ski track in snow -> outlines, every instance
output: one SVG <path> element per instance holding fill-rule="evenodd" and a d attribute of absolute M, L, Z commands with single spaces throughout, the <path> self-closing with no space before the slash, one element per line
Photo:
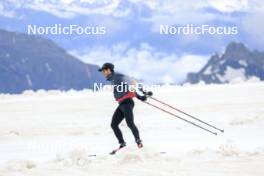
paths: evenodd
<path fill-rule="evenodd" d="M 128 147 L 121 150 L 115 155 L 108 155 L 111 150 L 118 146 L 110 127 L 111 116 L 117 104 L 113 100 L 111 92 L 103 92 L 93 93 L 88 90 L 63 92 L 57 91 L 40 91 L 36 92 L 28 91 L 21 95 L 0 95 L 0 176 L 34 176 L 32 175 L 42 176 L 103 175 L 117 176 L 129 175 L 144 176 L 148 175 L 159 176 L 175 175 L 180 176 L 190 175 L 207 176 L 264 176 L 264 148 L 264 82 L 255 82 L 224 85 L 207 85 L 165 86 L 158 90 L 154 90 L 154 96 L 162 100 L 221 128 L 225 129 L 225 133 L 214 136 L 188 124 L 165 114 L 136 100 L 135 115 L 135 121 L 140 130 L 144 145 L 144 149 L 137 149 L 130 131 L 124 121 L 121 125 Z"/>

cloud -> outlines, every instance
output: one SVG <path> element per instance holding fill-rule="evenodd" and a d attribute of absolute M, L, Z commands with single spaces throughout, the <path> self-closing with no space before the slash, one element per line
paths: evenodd
<path fill-rule="evenodd" d="M 194 0 L 177 1 L 173 0 L 128 0 L 124 1 L 120 0 L 105 0 L 101 1 L 95 0 L 59 0 L 55 1 L 51 0 L 22 0 L 5 0 L 0 3 L 4 7 L 11 7 L 15 9 L 30 9 L 47 12 L 52 14 L 61 18 L 70 18 L 74 17 L 78 15 L 86 15 L 97 14 L 110 16 L 117 17 L 126 17 L 134 13 L 134 14 L 138 15 L 138 9 L 143 6 L 147 6 L 152 12 L 153 19 L 170 19 L 170 17 L 175 20 L 181 21 L 182 20 L 186 20 L 187 22 L 198 21 L 202 21 L 209 20 L 212 18 L 217 17 L 217 15 L 213 13 L 207 13 L 202 9 L 209 8 L 213 8 L 221 12 L 230 13 L 236 11 L 244 11 L 250 9 L 255 8 L 254 4 L 258 2 L 257 0 L 247 1 L 249 0 L 204 0 L 200 1 Z"/>
<path fill-rule="evenodd" d="M 169 54 L 162 52 L 158 51 L 149 45 L 145 43 L 141 43 L 140 48 L 130 48 L 130 44 L 126 42 L 114 45 L 110 49 L 103 46 L 97 46 L 89 49 L 85 49 L 84 52 L 72 51 L 71 53 L 83 61 L 87 63 L 91 63 L 101 65 L 105 62 L 111 62 L 115 64 L 117 70 L 123 73 L 127 74 L 136 78 L 141 79 L 149 83 L 178 83 L 182 82 L 185 78 L 188 72 L 197 71 L 208 61 L 209 56 L 204 56 L 188 54 L 183 54 L 182 56 L 178 56 L 174 54 Z"/>
<path fill-rule="evenodd" d="M 154 5 L 154 4 L 151 5 L 146 3 L 152 10 L 152 14 L 149 18 L 141 19 L 143 20 L 150 21 L 155 24 L 166 24 L 170 25 L 177 24 L 198 23 L 202 23 L 206 21 L 212 20 L 215 16 L 214 14 L 207 13 L 202 10 L 203 8 L 207 7 L 207 3 L 204 1 L 187 0 L 183 1 L 168 0 L 164 0 L 162 1 L 157 1 L 159 2 Z M 144 3 L 144 1 L 141 2 Z"/>
<path fill-rule="evenodd" d="M 8 9 L 5 8 L 3 4 L 0 3 L 0 16 L 2 16 L 6 17 L 11 18 L 15 17 L 16 14 L 15 11 Z"/>
<path fill-rule="evenodd" d="M 249 6 L 247 0 L 225 0 L 221 1 L 215 0 L 204 0 L 200 1 L 194 0 L 188 0 L 182 1 L 168 0 L 156 1 L 151 4 L 144 1 L 130 0 L 135 3 L 139 6 L 143 4 L 148 6 L 151 10 L 151 15 L 144 17 L 145 16 L 138 18 L 142 21 L 151 23 L 152 25 L 151 31 L 156 33 L 159 32 L 159 27 L 161 24 L 172 25 L 180 25 L 193 24 L 197 25 L 206 24 L 211 24 L 215 21 L 220 21 L 230 23 L 237 23 L 238 19 L 235 15 L 231 14 L 234 12 L 247 10 Z M 240 1 L 244 3 L 239 4 Z"/>
<path fill-rule="evenodd" d="M 264 41 L 264 37 L 263 33 L 264 29 L 263 18 L 264 12 L 259 12 L 257 13 L 253 13 L 246 16 L 242 22 L 242 27 L 243 25 L 244 30 L 247 34 L 249 37 L 249 41 L 253 41 L 255 45 L 256 45 L 260 48 L 263 49 Z"/>
<path fill-rule="evenodd" d="M 225 13 L 228 12 L 228 13 L 238 11 L 247 11 L 249 7 L 249 3 L 248 0 L 209 0 L 208 2 L 210 6 L 218 10 L 218 11 L 225 12 Z"/>
<path fill-rule="evenodd" d="M 61 18 L 72 18 L 78 15 L 87 15 L 96 14 L 105 15 L 120 16 L 124 16 L 128 15 L 129 11 L 128 9 L 124 9 L 124 11 L 120 11 L 118 8 L 119 3 L 120 5 L 120 0 L 106 0 L 102 1 L 88 0 L 60 0 L 56 1 L 50 0 L 45 1 L 39 0 L 23 0 L 25 1 L 17 0 L 5 0 L 4 2 L 0 2 L 1 6 L 5 8 L 12 6 L 14 6 L 11 8 L 18 9 L 29 9 L 39 11 L 43 11 L 54 15 Z"/>
<path fill-rule="evenodd" d="M 264 4 L 262 0 L 186 0 L 182 1 L 174 0 L 103 0 L 56 0 L 5 0 L 0 2 L 0 15 L 4 15 L 10 17 L 32 14 L 26 10 L 32 10 L 49 13 L 60 18 L 68 18 L 66 19 L 60 19 L 56 18 L 52 19 L 49 15 L 46 16 L 40 13 L 41 19 L 37 22 L 45 24 L 48 22 L 53 23 L 60 21 L 65 24 L 72 23 L 80 23 L 83 25 L 92 25 L 105 26 L 107 29 L 107 35 L 97 40 L 89 40 L 83 39 L 82 43 L 87 42 L 90 46 L 94 44 L 111 45 L 118 42 L 124 41 L 128 41 L 135 46 L 143 42 L 147 42 L 161 50 L 169 52 L 172 50 L 180 52 L 193 50 L 192 53 L 203 53 L 215 51 L 222 47 L 232 40 L 247 41 L 251 45 L 258 44 L 260 47 L 264 41 L 262 33 L 263 29 L 262 20 Z M 239 26 L 239 34 L 236 36 L 201 36 L 196 35 L 180 36 L 159 36 L 159 24 L 176 25 L 185 25 L 189 23 L 196 25 L 207 24 L 212 25 L 235 26 Z M 36 19 L 35 16 L 23 16 L 25 20 L 20 23 L 35 23 Z M 74 44 L 73 48 L 81 45 Z M 161 43 L 166 40 L 166 43 Z M 89 41 L 92 41 L 90 45 Z"/>

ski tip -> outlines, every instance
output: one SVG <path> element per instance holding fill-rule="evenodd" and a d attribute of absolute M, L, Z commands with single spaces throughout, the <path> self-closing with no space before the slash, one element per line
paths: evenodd
<path fill-rule="evenodd" d="M 222 133 L 224 133 L 224 130 L 221 130 Z"/>

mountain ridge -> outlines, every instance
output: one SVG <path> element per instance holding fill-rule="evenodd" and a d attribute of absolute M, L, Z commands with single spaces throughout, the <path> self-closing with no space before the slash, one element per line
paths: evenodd
<path fill-rule="evenodd" d="M 105 83 L 105 81 L 101 74 L 97 70 L 98 66 L 90 64 L 86 64 L 73 56 L 67 53 L 67 51 L 57 45 L 52 41 L 48 39 L 33 35 L 30 35 L 7 31 L 0 29 L 0 82 L 1 80 L 0 89 L 0 93 L 20 93 L 25 90 L 36 90 L 41 89 L 50 90 L 54 89 L 63 90 L 75 89 L 78 90 L 88 88 L 93 88 L 93 83 L 97 82 L 101 82 Z"/>
<path fill-rule="evenodd" d="M 199 72 L 195 73 L 188 73 L 187 77 L 185 82 L 188 82 L 193 84 L 197 83 L 201 81 L 205 82 L 206 84 L 215 83 L 221 84 L 224 83 L 230 83 L 233 79 L 240 78 L 244 80 L 250 79 L 252 77 L 257 77 L 261 80 L 264 80 L 264 53 L 256 50 L 251 51 L 242 43 L 234 42 L 230 42 L 227 46 L 224 53 L 222 55 L 216 54 L 212 55 L 208 62 L 206 64 Z"/>

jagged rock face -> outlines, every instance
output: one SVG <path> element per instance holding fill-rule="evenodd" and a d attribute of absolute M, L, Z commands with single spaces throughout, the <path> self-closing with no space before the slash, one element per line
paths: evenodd
<path fill-rule="evenodd" d="M 20 93 L 25 90 L 31 89 L 34 90 L 43 89 L 47 90 L 56 89 L 62 90 L 92 88 L 94 82 L 101 82 L 105 83 L 104 79 L 97 70 L 99 68 L 95 65 L 85 64 L 71 55 L 51 41 L 37 36 L 33 36 L 0 30 L 0 93 Z"/>
<path fill-rule="evenodd" d="M 203 81 L 208 84 L 211 83 L 228 83 L 236 78 L 240 78 L 246 80 L 252 77 L 257 77 L 261 80 L 264 80 L 264 52 L 255 51 L 251 51 L 247 48 L 241 43 L 231 42 L 227 47 L 224 54 L 221 57 L 217 54 L 212 56 L 206 65 L 197 73 L 188 73 L 186 82 L 193 83 L 197 83 Z"/>

